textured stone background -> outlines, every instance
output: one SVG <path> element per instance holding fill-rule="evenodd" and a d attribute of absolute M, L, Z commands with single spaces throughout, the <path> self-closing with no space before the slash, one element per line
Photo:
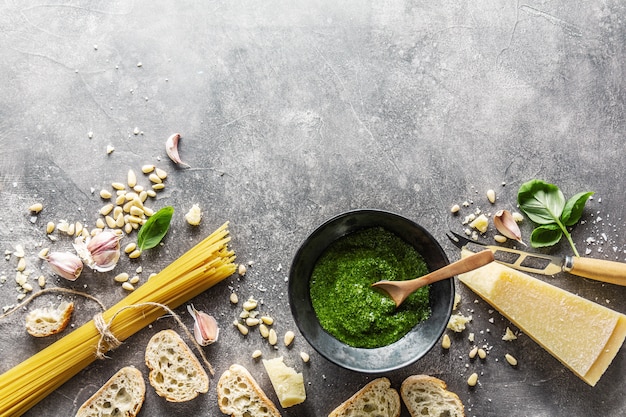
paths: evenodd
<path fill-rule="evenodd" d="M 292 349 L 271 350 L 259 337 L 242 338 L 230 324 L 237 312 L 227 301 L 230 291 L 264 300 L 264 309 L 276 318 L 279 333 L 296 328 L 288 308 L 286 279 L 293 254 L 305 236 L 326 219 L 351 208 L 378 208 L 400 213 L 422 224 L 438 238 L 452 261 L 458 258 L 457 250 L 445 241 L 446 230 L 463 231 L 462 217 L 478 208 L 486 212 L 515 207 L 517 187 L 528 179 L 539 178 L 558 184 L 567 196 L 585 190 L 597 191 L 572 235 L 580 250 L 593 257 L 626 261 L 624 176 L 626 6 L 620 1 L 340 1 L 156 1 L 7 1 L 0 5 L 0 225 L 0 249 L 12 251 L 18 243 L 26 247 L 29 269 L 48 276 L 48 285 L 83 289 L 110 306 L 125 294 L 112 280 L 113 273 L 97 275 L 87 271 L 74 285 L 58 280 L 35 257 L 41 246 L 68 249 L 69 238 L 50 243 L 43 230 L 47 221 L 80 221 L 93 227 L 101 202 L 97 190 L 150 162 L 168 170 L 167 188 L 151 206 L 173 205 L 178 211 L 164 246 L 131 263 L 124 257 L 115 272 L 144 267 L 143 275 L 160 270 L 226 220 L 231 221 L 232 246 L 241 262 L 254 262 L 245 278 L 233 277 L 192 301 L 196 306 L 214 314 L 223 326 L 221 340 L 205 350 L 217 372 L 209 393 L 187 404 L 168 404 L 149 388 L 141 416 L 219 415 L 214 388 L 219 375 L 234 361 L 247 366 L 271 397 L 275 398 L 261 364 L 249 358 L 253 349 L 262 349 L 266 358 L 281 355 L 305 375 L 309 399 L 303 405 L 283 411 L 285 416 L 324 416 L 373 377 L 342 370 L 314 353 L 299 333 Z M 487 361 L 469 362 L 467 333 L 453 339 L 453 350 L 444 354 L 437 348 L 413 366 L 387 375 L 397 388 L 407 374 L 426 373 L 443 378 L 465 403 L 467 416 L 616 416 L 623 412 L 626 364 L 623 348 L 596 388 L 590 388 L 524 335 L 509 344 L 499 340 L 509 323 L 460 284 L 461 311 L 474 317 L 469 330 L 491 349 Z M 172 319 L 164 319 L 128 340 L 109 360 L 92 364 L 30 411 L 27 415 L 69 415 L 118 368 L 131 363 L 143 370 L 143 346 L 157 329 L 176 326 Z M 0 372 L 8 369 L 52 342 L 27 337 L 20 313 L 0 321 Z M 561 274 L 543 279 L 621 312 L 626 312 L 626 289 Z M 0 305 L 16 304 L 15 258 L 0 262 L 0 272 L 7 280 L 0 288 Z M 193 168 L 177 170 L 165 156 L 164 141 L 173 131 L 182 133 L 181 156 Z M 200 228 L 191 230 L 181 217 L 194 202 L 202 206 L 205 216 Z M 95 305 L 78 298 L 75 324 L 85 322 L 97 311 Z M 45 210 L 33 220 L 25 208 L 36 201 L 44 202 Z M 457 217 L 450 216 L 449 206 L 467 200 L 473 203 Z M 517 369 L 510 368 L 501 358 L 509 351 L 521 361 Z M 480 374 L 480 385 L 469 390 L 465 381 L 474 370 Z M 490 187 L 498 192 L 498 202 L 492 207 L 483 196 Z M 304 366 L 297 355 L 301 349 L 311 353 L 311 363 Z M 568 255 L 565 242 L 548 252 Z M 522 230 L 527 238 L 532 226 L 526 221 Z M 113 145 L 116 151 L 107 156 L 106 145 Z M 37 304 L 57 302 L 53 296 Z"/>

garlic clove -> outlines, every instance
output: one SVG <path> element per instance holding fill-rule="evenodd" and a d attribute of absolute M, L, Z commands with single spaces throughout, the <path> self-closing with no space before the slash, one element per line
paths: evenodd
<path fill-rule="evenodd" d="M 74 247 L 79 255 L 91 269 L 101 272 L 106 272 L 112 270 L 116 265 L 120 257 L 120 241 L 121 237 L 110 231 L 104 231 L 99 233 L 85 242 L 81 236 L 75 240 Z"/>
<path fill-rule="evenodd" d="M 518 225 L 513 216 L 508 210 L 500 210 L 496 212 L 493 219 L 494 225 L 499 232 L 504 236 L 510 239 L 516 240 L 524 245 L 526 245 L 521 238 L 521 232 Z"/>
<path fill-rule="evenodd" d="M 48 263 L 51 269 L 58 275 L 70 281 L 75 281 L 80 275 L 83 268 L 83 264 L 80 258 L 76 255 L 70 252 L 52 252 L 45 257 L 45 259 Z"/>
<path fill-rule="evenodd" d="M 177 133 L 172 135 L 167 139 L 166 144 L 166 152 L 168 156 L 172 161 L 183 166 L 188 167 L 190 166 L 187 164 L 183 163 L 179 155 L 178 148 L 178 143 L 181 137 L 180 134 Z"/>
<path fill-rule="evenodd" d="M 219 334 L 219 328 L 215 318 L 201 311 L 196 310 L 192 305 L 188 305 L 187 309 L 194 319 L 194 336 L 197 342 L 202 346 L 207 346 L 217 341 Z"/>

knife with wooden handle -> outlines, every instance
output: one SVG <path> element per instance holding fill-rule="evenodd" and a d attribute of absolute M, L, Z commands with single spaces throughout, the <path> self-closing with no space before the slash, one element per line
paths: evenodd
<path fill-rule="evenodd" d="M 535 253 L 531 253 L 509 248 L 492 245 L 485 245 L 451 232 L 452 236 L 447 234 L 448 238 L 459 248 L 466 248 L 470 250 L 473 244 L 477 248 L 490 249 L 494 254 L 495 261 L 521 271 L 546 275 L 553 275 L 560 272 L 567 272 L 574 275 L 617 285 L 626 286 L 626 263 L 584 257 L 566 256 L 561 257 Z"/>

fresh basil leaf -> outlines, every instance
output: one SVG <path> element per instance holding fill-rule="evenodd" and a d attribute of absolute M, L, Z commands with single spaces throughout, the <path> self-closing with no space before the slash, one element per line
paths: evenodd
<path fill-rule="evenodd" d="M 563 234 L 562 229 L 555 223 L 550 224 L 542 225 L 534 229 L 531 235 L 530 240 L 531 246 L 535 248 L 552 246 L 559 242 Z"/>
<path fill-rule="evenodd" d="M 518 203 L 520 207 L 532 221 L 538 224 L 548 224 L 558 222 L 565 205 L 565 199 L 563 194 L 557 186 L 541 180 L 532 180 L 521 185 L 518 191 Z"/>
<path fill-rule="evenodd" d="M 139 230 L 137 238 L 137 244 L 140 250 L 143 250 L 152 248 L 159 244 L 168 231 L 172 217 L 174 212 L 174 208 L 170 206 L 167 206 L 160 209 L 149 218 Z"/>
<path fill-rule="evenodd" d="M 579 221 L 586 203 L 589 198 L 595 192 L 581 192 L 568 199 L 565 205 L 561 218 L 562 223 L 566 226 L 573 226 Z"/>

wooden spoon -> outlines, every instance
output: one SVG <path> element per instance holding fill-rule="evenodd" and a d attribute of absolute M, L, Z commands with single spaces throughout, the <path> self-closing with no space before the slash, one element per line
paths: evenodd
<path fill-rule="evenodd" d="M 398 308 L 406 298 L 413 292 L 422 287 L 441 280 L 449 278 L 455 275 L 471 271 L 494 261 L 494 256 L 492 251 L 488 250 L 484 250 L 469 256 L 461 259 L 437 270 L 415 279 L 403 281 L 393 281 L 383 280 L 375 283 L 371 285 L 386 292 L 393 300 Z"/>

